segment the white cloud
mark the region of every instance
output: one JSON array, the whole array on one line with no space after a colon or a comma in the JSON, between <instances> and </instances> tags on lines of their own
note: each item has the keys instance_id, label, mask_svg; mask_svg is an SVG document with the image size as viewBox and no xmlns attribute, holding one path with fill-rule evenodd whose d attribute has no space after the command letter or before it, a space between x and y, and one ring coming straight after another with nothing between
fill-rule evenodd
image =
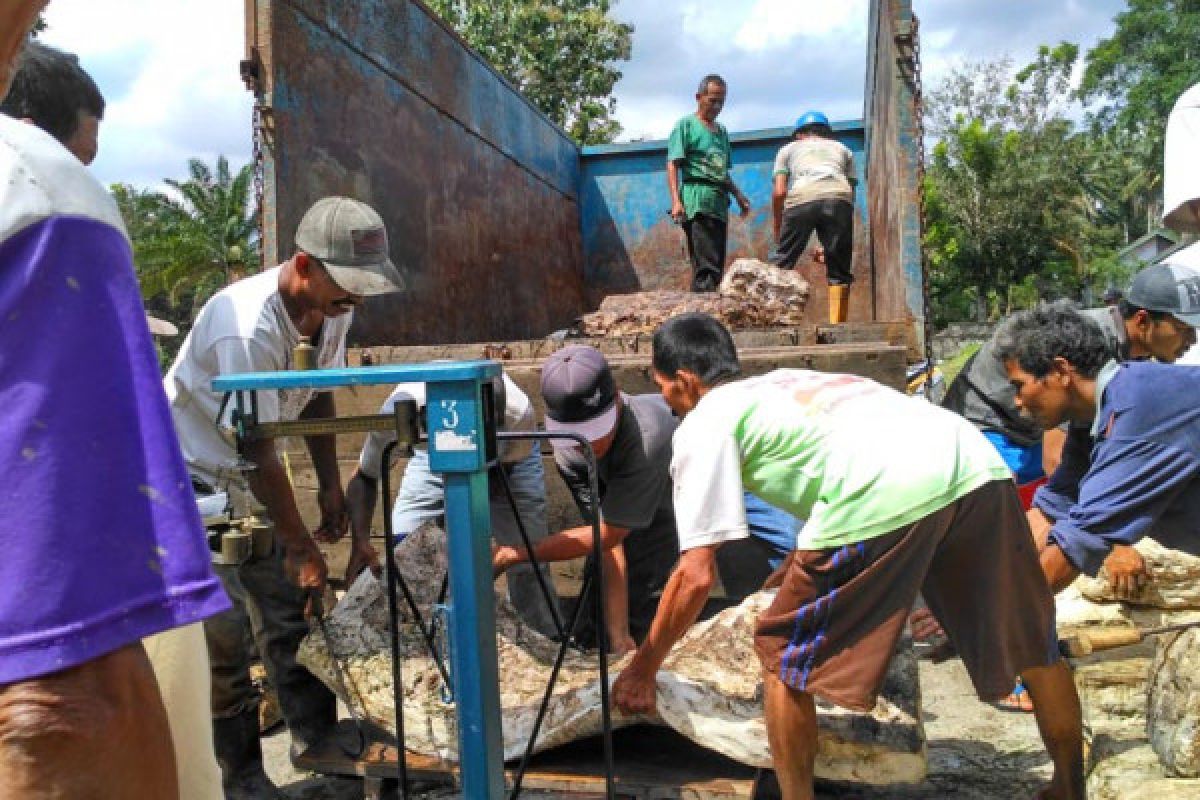
<instances>
[{"instance_id":1,"label":"white cloud","mask_svg":"<svg viewBox=\"0 0 1200 800\"><path fill-rule=\"evenodd\" d=\"M865 0L844 0L838 3L825 0L757 0L734 35L733 41L743 50L758 51L787 45L797 38L816 38L857 34L860 39L866 26L867 9Z\"/></svg>"},{"instance_id":2,"label":"white cloud","mask_svg":"<svg viewBox=\"0 0 1200 800\"><path fill-rule=\"evenodd\" d=\"M79 55L109 101L100 135L101 149L93 168L103 182L128 182L143 186L158 184L164 178L185 175L187 158L198 157L212 162L218 154L225 154L237 165L249 158L251 97L239 81L238 64L244 53L243 0L213 0L186 2L175 0L124 0L117 15L113 4L84 0L54 0L47 9L44 42Z\"/></svg>"}]
</instances>

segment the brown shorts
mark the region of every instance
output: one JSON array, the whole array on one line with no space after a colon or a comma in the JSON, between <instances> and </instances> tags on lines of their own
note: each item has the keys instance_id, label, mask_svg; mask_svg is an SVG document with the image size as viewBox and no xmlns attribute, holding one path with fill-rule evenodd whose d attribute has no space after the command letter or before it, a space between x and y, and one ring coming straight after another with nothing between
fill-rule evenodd
<instances>
[{"instance_id":1,"label":"brown shorts","mask_svg":"<svg viewBox=\"0 0 1200 800\"><path fill-rule=\"evenodd\" d=\"M847 708L863 711L873 708L892 655L919 591L957 649L981 699L992 700L1008 695L1020 670L1054 663L1058 659L1053 599L1041 570L1034 544L1013 482L993 480L946 507L900 529L859 543L826 550L793 552L769 582L779 584L778 596L757 621L755 646L764 667L793 689L810 693Z\"/></svg>"}]
</instances>

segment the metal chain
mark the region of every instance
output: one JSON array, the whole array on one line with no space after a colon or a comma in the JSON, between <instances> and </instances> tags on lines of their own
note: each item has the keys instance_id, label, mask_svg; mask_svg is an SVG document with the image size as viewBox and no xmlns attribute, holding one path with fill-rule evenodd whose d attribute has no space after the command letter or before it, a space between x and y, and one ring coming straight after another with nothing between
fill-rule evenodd
<instances>
[{"instance_id":1,"label":"metal chain","mask_svg":"<svg viewBox=\"0 0 1200 800\"><path fill-rule=\"evenodd\" d=\"M268 112L261 87L255 93L255 100L252 112L252 130L253 150L252 154L253 172L253 187L255 207L259 236L259 271L264 267L265 251L264 162L265 119Z\"/></svg>"},{"instance_id":2,"label":"metal chain","mask_svg":"<svg viewBox=\"0 0 1200 800\"><path fill-rule=\"evenodd\" d=\"M909 87L912 94L915 120L917 155L917 176L918 229L921 267L924 355L926 364L925 387L925 398L933 402L935 368L933 356L933 322L929 260L924 238L927 230L927 219L924 190L926 172L924 112L919 24L919 18L913 13L910 31L897 35L897 45L901 47L907 45L909 52L907 62L902 69L909 82Z\"/></svg>"}]
</instances>

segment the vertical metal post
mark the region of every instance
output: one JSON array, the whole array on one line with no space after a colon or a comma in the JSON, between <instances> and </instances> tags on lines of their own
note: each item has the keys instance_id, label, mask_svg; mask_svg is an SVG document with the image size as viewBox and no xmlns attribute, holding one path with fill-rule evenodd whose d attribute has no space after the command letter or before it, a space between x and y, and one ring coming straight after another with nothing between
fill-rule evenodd
<instances>
[{"instance_id":1,"label":"vertical metal post","mask_svg":"<svg viewBox=\"0 0 1200 800\"><path fill-rule=\"evenodd\" d=\"M458 715L459 755L463 797L497 800L504 795L503 746L499 697L488 488L481 380L428 383L427 419L431 470L444 474L445 508L451 593L449 631L451 639L452 673Z\"/></svg>"}]
</instances>

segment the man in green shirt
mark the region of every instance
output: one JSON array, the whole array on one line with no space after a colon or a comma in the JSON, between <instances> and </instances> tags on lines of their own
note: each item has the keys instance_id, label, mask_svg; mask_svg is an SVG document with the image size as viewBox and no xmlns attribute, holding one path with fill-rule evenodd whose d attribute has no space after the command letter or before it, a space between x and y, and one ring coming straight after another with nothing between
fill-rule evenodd
<instances>
[{"instance_id":1,"label":"man in green shirt","mask_svg":"<svg viewBox=\"0 0 1200 800\"><path fill-rule=\"evenodd\" d=\"M650 632L613 684L613 704L626 713L645 713L656 707L656 675L672 645L695 620L714 581L715 550L748 535L742 494L745 490L806 521L791 556L767 583L778 591L756 622L755 648L764 668L765 723L776 772L785 800L811 800L817 733L814 696L856 711L872 710L911 606L919 590L959 652L981 699L1006 697L1018 672L1033 697L1040 731L1055 768L1051 784L1038 796L1044 800L1083 800L1081 708L1071 674L1057 651L1053 601L1007 466L975 426L952 413L859 376L784 369L743 380L732 335L714 317L692 313L669 318L653 336L652 373L667 404L683 419L674 435L671 469L680 558L664 589Z\"/></svg>"},{"instance_id":2,"label":"man in green shirt","mask_svg":"<svg viewBox=\"0 0 1200 800\"><path fill-rule=\"evenodd\" d=\"M696 93L697 110L677 121L669 137L666 169L671 200L670 216L684 228L693 269L692 292L715 291L721 280L726 252L728 206L730 194L737 201L743 218L750 212L750 202L730 177L732 154L727 129L716 121L725 103L727 88L724 79L713 73L702 78Z\"/></svg>"}]
</instances>

